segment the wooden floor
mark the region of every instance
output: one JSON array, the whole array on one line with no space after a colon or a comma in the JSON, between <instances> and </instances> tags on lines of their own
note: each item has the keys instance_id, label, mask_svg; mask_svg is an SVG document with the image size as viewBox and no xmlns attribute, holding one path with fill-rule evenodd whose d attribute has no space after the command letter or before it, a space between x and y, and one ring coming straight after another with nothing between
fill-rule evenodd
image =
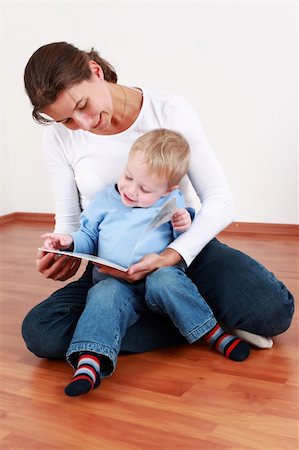
<instances>
[{"instance_id":1,"label":"wooden floor","mask_svg":"<svg viewBox=\"0 0 299 450\"><path fill-rule=\"evenodd\" d=\"M50 361L38 359L26 349L20 333L22 319L27 311L61 284L44 278L35 271L35 249L41 242L39 235L50 228L45 224L23 223L3 225L1 229L1 367L1 423L0 446L1 450L16 449L68 449L72 450L93 449L167 449L239 450L243 449L282 450L298 449L298 311L290 330L274 339L274 347L270 350L252 349L250 358L243 363L234 363L214 352L204 344L187 345L138 355L121 356L116 373L91 394L76 398L67 397L62 390L72 375L72 369L64 361ZM298 297L298 239L294 237L232 233L220 236L222 241L246 252L268 266L289 288Z\"/></svg>"}]
</instances>

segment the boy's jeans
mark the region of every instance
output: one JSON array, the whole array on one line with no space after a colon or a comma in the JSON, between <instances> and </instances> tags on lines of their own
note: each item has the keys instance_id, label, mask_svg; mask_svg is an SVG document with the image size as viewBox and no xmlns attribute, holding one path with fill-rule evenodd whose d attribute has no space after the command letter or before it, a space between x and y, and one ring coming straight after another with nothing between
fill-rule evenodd
<instances>
[{"instance_id":1,"label":"boy's jeans","mask_svg":"<svg viewBox=\"0 0 299 450\"><path fill-rule=\"evenodd\" d=\"M181 333L191 344L207 333L217 323L211 310L199 293L196 287L186 275L183 268L179 266L161 268L148 275L146 279L140 282L132 284L113 278L109 277L95 284L88 292L86 306L79 320L67 354L68 361L75 367L77 362L79 352L90 351L105 356L101 362L101 377L109 376L115 369L123 338L128 328L138 321L143 311L147 308L158 314L167 314Z\"/></svg>"}]
</instances>

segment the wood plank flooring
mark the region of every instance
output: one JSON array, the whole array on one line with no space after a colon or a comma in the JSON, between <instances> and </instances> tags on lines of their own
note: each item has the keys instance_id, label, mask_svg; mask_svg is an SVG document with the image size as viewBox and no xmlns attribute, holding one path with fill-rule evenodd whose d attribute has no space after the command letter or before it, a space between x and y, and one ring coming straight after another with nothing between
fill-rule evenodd
<instances>
[{"instance_id":1,"label":"wood plank flooring","mask_svg":"<svg viewBox=\"0 0 299 450\"><path fill-rule=\"evenodd\" d=\"M0 448L4 450L103 449L134 449L273 450L289 450L298 448L298 311L290 329L282 335L274 338L274 347L270 350L252 349L250 358L245 363L236 363L226 360L203 343L182 346L136 355L121 355L116 373L91 394L77 398L68 398L62 390L72 375L72 369L65 362L38 359L26 349L20 333L22 319L28 310L62 284L43 278L35 269L35 249L41 242L39 235L50 228L45 224L20 222L3 225L1 229L1 339L0 343L1 403L0 407L1 415ZM298 298L299 290L298 237L226 233L221 235L221 240L255 257L278 276Z\"/></svg>"}]
</instances>

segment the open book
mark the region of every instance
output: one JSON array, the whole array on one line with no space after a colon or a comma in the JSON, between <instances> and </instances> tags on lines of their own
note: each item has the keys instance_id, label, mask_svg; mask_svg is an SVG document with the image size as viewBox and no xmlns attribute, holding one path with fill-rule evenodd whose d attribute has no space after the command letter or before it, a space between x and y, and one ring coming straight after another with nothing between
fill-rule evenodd
<instances>
[{"instance_id":1,"label":"open book","mask_svg":"<svg viewBox=\"0 0 299 450\"><path fill-rule=\"evenodd\" d=\"M132 252L131 261L134 255L135 249L140 240L146 232L163 224L169 221L178 209L176 199L175 197L166 202L163 206L144 229L138 239ZM58 250L52 250L41 248L39 250L50 253L54 253L60 255L65 255L82 259L97 263L103 265L111 267L124 272L128 271L129 267L124 267L100 257L93 255L75 252Z\"/></svg>"}]
</instances>

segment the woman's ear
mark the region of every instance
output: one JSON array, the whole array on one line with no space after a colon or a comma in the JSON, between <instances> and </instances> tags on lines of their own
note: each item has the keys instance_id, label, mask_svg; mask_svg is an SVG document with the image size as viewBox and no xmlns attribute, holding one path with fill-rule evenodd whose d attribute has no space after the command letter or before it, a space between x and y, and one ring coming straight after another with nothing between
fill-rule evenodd
<instances>
[{"instance_id":1,"label":"woman's ear","mask_svg":"<svg viewBox=\"0 0 299 450\"><path fill-rule=\"evenodd\" d=\"M91 60L90 60L88 64L89 64L89 67L92 73L93 74L97 77L102 80L104 79L104 74L102 69L95 61Z\"/></svg>"}]
</instances>

